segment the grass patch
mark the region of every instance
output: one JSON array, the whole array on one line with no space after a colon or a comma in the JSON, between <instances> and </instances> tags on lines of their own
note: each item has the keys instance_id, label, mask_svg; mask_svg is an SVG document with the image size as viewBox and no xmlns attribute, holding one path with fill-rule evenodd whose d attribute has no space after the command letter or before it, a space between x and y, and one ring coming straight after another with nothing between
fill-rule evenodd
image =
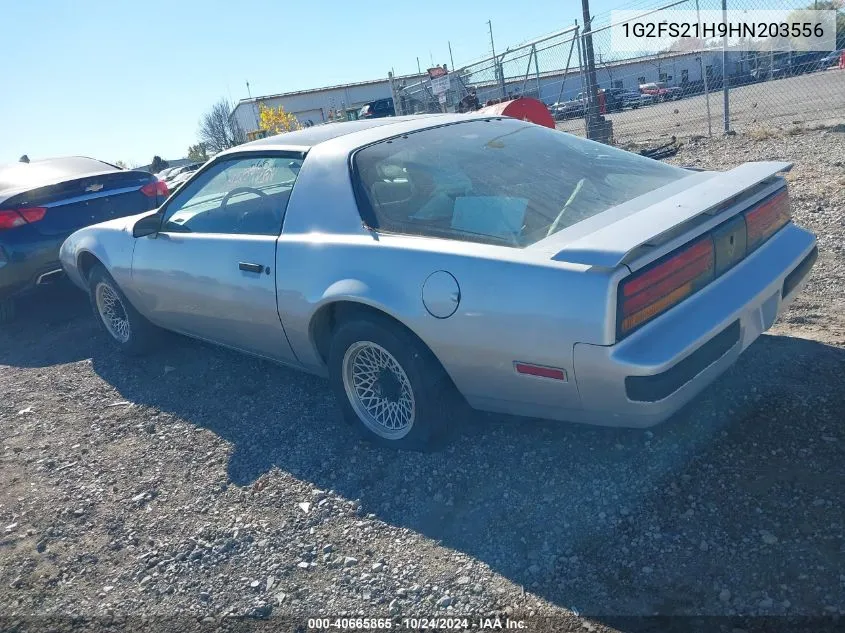
<instances>
[{"instance_id":1,"label":"grass patch","mask_svg":"<svg viewBox=\"0 0 845 633\"><path fill-rule=\"evenodd\" d=\"M760 141L771 138L776 138L780 136L780 135L777 131L767 127L758 127L760 128L755 128L747 132L747 136L753 140Z\"/></svg>"}]
</instances>

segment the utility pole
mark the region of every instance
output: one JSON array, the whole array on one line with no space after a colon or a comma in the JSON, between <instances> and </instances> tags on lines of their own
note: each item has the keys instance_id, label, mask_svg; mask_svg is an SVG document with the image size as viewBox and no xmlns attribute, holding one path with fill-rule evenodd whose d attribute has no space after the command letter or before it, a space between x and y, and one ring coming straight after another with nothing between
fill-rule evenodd
<instances>
[{"instance_id":1,"label":"utility pole","mask_svg":"<svg viewBox=\"0 0 845 633\"><path fill-rule=\"evenodd\" d=\"M722 60L723 101L724 113L724 132L726 135L730 133L729 95L728 77L727 68L727 28L723 39ZM722 0L723 21L727 27L727 0Z\"/></svg>"},{"instance_id":2,"label":"utility pole","mask_svg":"<svg viewBox=\"0 0 845 633\"><path fill-rule=\"evenodd\" d=\"M416 61L417 59L418 73L420 76L421 74L421 69L419 57L417 55Z\"/></svg>"},{"instance_id":3,"label":"utility pole","mask_svg":"<svg viewBox=\"0 0 845 633\"><path fill-rule=\"evenodd\" d=\"M506 96L504 81L496 54L492 29L492 24L491 20L487 21L491 43L491 47L494 65L494 74L496 78L496 82L501 86L502 96L504 99Z\"/></svg>"},{"instance_id":4,"label":"utility pole","mask_svg":"<svg viewBox=\"0 0 845 633\"><path fill-rule=\"evenodd\" d=\"M451 71L455 71L455 67L453 59L451 45L450 41L447 42L448 46L449 53L450 59L450 67Z\"/></svg>"},{"instance_id":5,"label":"utility pole","mask_svg":"<svg viewBox=\"0 0 845 633\"><path fill-rule=\"evenodd\" d=\"M253 100L253 108L255 119L255 129L256 131L260 129L258 107L257 103ZM246 81L246 85L249 99L252 101L250 86L248 81Z\"/></svg>"},{"instance_id":6,"label":"utility pole","mask_svg":"<svg viewBox=\"0 0 845 633\"><path fill-rule=\"evenodd\" d=\"M583 38L586 67L586 90L587 96L586 111L587 137L595 140L598 135L598 125L604 121L598 110L597 95L597 86L592 35L592 29L589 0L582 0L582 8L585 34Z\"/></svg>"}]
</instances>

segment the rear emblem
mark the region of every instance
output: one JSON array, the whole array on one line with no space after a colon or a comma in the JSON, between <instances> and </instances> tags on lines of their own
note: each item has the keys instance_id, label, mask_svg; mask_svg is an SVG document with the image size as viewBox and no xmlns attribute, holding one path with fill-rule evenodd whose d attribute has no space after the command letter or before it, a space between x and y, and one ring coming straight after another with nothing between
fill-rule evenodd
<instances>
[{"instance_id":1,"label":"rear emblem","mask_svg":"<svg viewBox=\"0 0 845 633\"><path fill-rule=\"evenodd\" d=\"M96 184L91 184L86 186L84 190L86 192L98 192L103 189L104 185L99 183L94 183Z\"/></svg>"}]
</instances>

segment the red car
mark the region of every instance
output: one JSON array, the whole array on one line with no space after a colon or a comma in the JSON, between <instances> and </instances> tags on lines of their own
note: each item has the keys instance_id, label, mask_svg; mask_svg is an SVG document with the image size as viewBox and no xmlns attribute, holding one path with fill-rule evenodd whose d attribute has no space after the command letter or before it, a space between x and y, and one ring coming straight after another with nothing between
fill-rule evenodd
<instances>
[{"instance_id":1,"label":"red car","mask_svg":"<svg viewBox=\"0 0 845 633\"><path fill-rule=\"evenodd\" d=\"M669 100L672 96L670 91L663 82L654 82L642 84L638 87L641 93L651 95L658 101L662 101Z\"/></svg>"}]
</instances>

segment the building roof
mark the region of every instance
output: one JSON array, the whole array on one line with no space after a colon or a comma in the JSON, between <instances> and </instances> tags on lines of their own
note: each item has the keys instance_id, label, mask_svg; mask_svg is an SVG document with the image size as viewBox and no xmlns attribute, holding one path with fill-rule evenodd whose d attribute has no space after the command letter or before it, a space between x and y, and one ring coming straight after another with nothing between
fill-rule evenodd
<instances>
[{"instance_id":1,"label":"building roof","mask_svg":"<svg viewBox=\"0 0 845 633\"><path fill-rule=\"evenodd\" d=\"M306 94L310 94L353 87L380 84L388 81L387 77L377 79L341 84L331 86L307 89L247 98L239 99L237 106L242 104L257 103L265 100ZM410 79L419 80L424 77L427 77L427 73L398 76L394 77L394 80L405 80Z\"/></svg>"},{"instance_id":2,"label":"building roof","mask_svg":"<svg viewBox=\"0 0 845 633\"><path fill-rule=\"evenodd\" d=\"M398 116L324 124L260 139L237 146L222 153L226 154L265 149L306 151L315 146L330 140L381 127L394 126L396 128L385 132L385 137L412 131L440 123L449 123L463 121L473 118L492 118L488 116L475 116L471 114L424 114L422 115Z\"/></svg>"}]
</instances>

